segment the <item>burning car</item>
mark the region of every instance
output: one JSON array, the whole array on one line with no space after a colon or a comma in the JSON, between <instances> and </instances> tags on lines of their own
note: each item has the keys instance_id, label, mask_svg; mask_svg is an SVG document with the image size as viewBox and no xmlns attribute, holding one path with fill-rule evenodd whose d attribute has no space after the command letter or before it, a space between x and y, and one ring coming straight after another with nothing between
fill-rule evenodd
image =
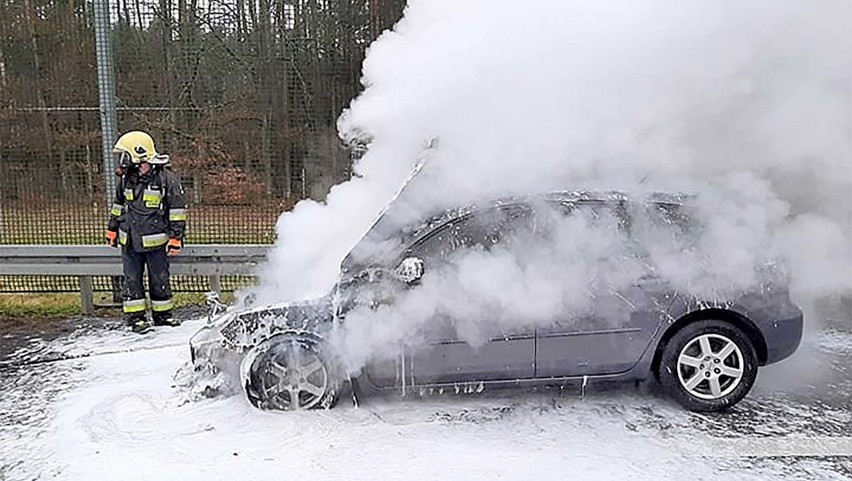
<instances>
[{"instance_id":1,"label":"burning car","mask_svg":"<svg viewBox=\"0 0 852 481\"><path fill-rule=\"evenodd\" d=\"M236 379L252 404L262 409L284 410L332 407L350 386L355 392L397 391L403 394L421 389L456 390L492 386L553 384L600 379L638 381L656 378L671 396L690 411L721 411L746 397L756 379L758 367L784 360L795 352L802 338L803 314L790 299L782 267L770 263L761 267L760 282L745 292L699 294L681 289L664 276L643 244L640 226L652 223L687 239L693 237L693 223L685 206L687 196L656 193L635 201L621 192L573 192L565 191L502 199L478 205L446 210L423 221L404 226L383 214L341 263L339 281L329 294L319 299L227 311L217 316L190 340L195 369ZM555 219L582 216L590 220L610 218L620 244L618 251L602 251L604 271L630 265L630 282L602 283L587 298L586 310L556 314L555 319L512 328L495 328L482 343L471 344L458 330L463 320L451 315L434 319L416 344L401 342L394 357L371 360L354 374L342 362L345 355L331 339L347 326L347 319L353 312L392 310L399 299L417 290L428 277L471 249L485 258L519 237L545 238Z\"/></svg>"}]
</instances>

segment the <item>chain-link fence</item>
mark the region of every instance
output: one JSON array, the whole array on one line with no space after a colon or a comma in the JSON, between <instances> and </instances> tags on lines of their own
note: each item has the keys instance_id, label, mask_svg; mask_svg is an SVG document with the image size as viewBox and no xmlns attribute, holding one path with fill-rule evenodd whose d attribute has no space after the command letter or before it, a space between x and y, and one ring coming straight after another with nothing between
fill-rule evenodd
<instances>
[{"instance_id":1,"label":"chain-link fence","mask_svg":"<svg viewBox=\"0 0 852 481\"><path fill-rule=\"evenodd\" d=\"M0 0L0 244L101 244L109 205L106 185L114 185L111 159L104 159L99 87L105 76L97 70L95 1L108 10L113 56L117 133L143 129L153 135L159 152L170 154L173 170L181 177L189 199L187 243L271 243L277 217L301 198L323 198L330 186L350 176L351 156L336 134L335 120L360 89L359 78L365 51L370 42L400 18L406 0Z\"/></svg>"},{"instance_id":2,"label":"chain-link fence","mask_svg":"<svg viewBox=\"0 0 852 481\"><path fill-rule=\"evenodd\" d=\"M0 294L25 292L62 293L76 292L80 290L80 282L78 277L72 276L54 276L22 275L20 276L0 276ZM207 292L213 289L209 278L201 276L173 275L170 280L172 290L178 292ZM220 276L219 281L219 287L225 291L233 291L253 284L254 280L251 276ZM113 292L120 293L122 285L113 278L108 276L93 276L92 281L92 288L94 292ZM146 290L148 287L147 275L143 280Z\"/></svg>"}]
</instances>

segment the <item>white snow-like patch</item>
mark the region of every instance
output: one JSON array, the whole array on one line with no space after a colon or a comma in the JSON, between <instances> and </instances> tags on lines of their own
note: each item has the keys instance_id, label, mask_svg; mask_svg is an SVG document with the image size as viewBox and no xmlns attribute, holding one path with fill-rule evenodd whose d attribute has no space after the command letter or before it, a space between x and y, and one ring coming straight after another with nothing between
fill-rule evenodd
<instances>
[{"instance_id":1,"label":"white snow-like patch","mask_svg":"<svg viewBox=\"0 0 852 481\"><path fill-rule=\"evenodd\" d=\"M819 332L815 338L815 344L823 351L832 353L843 354L852 353L852 332L841 331L834 329L826 329Z\"/></svg>"},{"instance_id":2,"label":"white snow-like patch","mask_svg":"<svg viewBox=\"0 0 852 481\"><path fill-rule=\"evenodd\" d=\"M78 354L97 352L102 354L64 362L69 388L49 407L52 412L36 437L18 438L14 446L9 436L0 435L4 456L18 457L8 479L110 479L158 480L405 479L419 480L442 479L687 479L760 480L783 474L775 464L745 469L734 448L726 449L725 434L696 430L691 415L665 400L626 389L581 398L578 392L501 393L482 396L449 395L417 399L372 398L357 409L343 399L337 408L327 411L272 413L255 410L241 395L188 403L173 379L176 372L189 361L188 338L203 322L194 320L177 329L161 330L144 337L118 332L76 337L70 350L66 341L57 344L57 350ZM751 449L760 456L772 456L772 443ZM749 441L739 438L737 447Z\"/></svg>"}]
</instances>

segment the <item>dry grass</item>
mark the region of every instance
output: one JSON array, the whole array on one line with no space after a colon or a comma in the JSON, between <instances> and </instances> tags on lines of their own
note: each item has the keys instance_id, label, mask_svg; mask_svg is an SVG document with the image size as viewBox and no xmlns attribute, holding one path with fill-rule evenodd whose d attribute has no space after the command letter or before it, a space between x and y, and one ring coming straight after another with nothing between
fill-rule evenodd
<instances>
[{"instance_id":1,"label":"dry grass","mask_svg":"<svg viewBox=\"0 0 852 481\"><path fill-rule=\"evenodd\" d=\"M21 318L25 317L48 318L67 317L81 312L81 302L79 294L0 294L0 312L3 318Z\"/></svg>"},{"instance_id":2,"label":"dry grass","mask_svg":"<svg viewBox=\"0 0 852 481\"><path fill-rule=\"evenodd\" d=\"M55 319L80 315L82 311L80 295L72 293L64 293L62 294L0 294L0 320L15 319ZM121 307L113 304L111 295L104 293L95 293L95 300L96 308L95 315L99 317L117 317L121 315ZM205 301L205 293L175 293L174 298L176 307L204 305ZM227 303L233 302L234 298L233 293L222 293L222 302Z\"/></svg>"}]
</instances>

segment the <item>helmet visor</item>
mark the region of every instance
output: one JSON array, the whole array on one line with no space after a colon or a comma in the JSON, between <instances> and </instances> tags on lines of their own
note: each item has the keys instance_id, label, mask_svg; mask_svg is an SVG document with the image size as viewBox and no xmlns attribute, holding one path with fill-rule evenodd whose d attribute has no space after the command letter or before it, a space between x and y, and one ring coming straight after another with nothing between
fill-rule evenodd
<instances>
[{"instance_id":1,"label":"helmet visor","mask_svg":"<svg viewBox=\"0 0 852 481\"><path fill-rule=\"evenodd\" d=\"M133 164L133 159L129 152L123 151L115 152L115 160L118 165L123 165L125 166Z\"/></svg>"}]
</instances>

